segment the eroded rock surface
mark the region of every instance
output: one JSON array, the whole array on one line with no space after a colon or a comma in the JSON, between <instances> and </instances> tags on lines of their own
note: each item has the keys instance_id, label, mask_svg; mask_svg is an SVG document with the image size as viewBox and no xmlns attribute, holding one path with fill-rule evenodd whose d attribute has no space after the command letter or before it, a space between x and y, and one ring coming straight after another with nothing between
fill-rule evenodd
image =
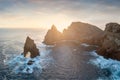
<instances>
[{"instance_id":1,"label":"eroded rock surface","mask_svg":"<svg viewBox=\"0 0 120 80\"><path fill-rule=\"evenodd\" d=\"M105 32L104 37L103 37L101 46L100 47L97 51L100 55L102 55L107 58L110 58L120 60L120 24L116 23L109 23L106 25Z\"/></svg>"},{"instance_id":2,"label":"eroded rock surface","mask_svg":"<svg viewBox=\"0 0 120 80\"><path fill-rule=\"evenodd\" d=\"M48 45L52 45L56 43L55 42L62 40L62 33L57 30L56 26L52 25L51 29L49 30L48 31L43 42L44 43Z\"/></svg>"},{"instance_id":3,"label":"eroded rock surface","mask_svg":"<svg viewBox=\"0 0 120 80\"><path fill-rule=\"evenodd\" d=\"M99 44L101 36L102 36L103 32L102 30L95 26L87 23L77 22L72 22L72 24L66 29L64 29L63 33L61 33L57 30L55 26L51 26L53 27L49 30L48 31L45 37L44 42L44 43L50 45L48 44L52 45L56 43L57 42L59 42L65 40L71 40L75 41L88 43L91 44Z\"/></svg>"},{"instance_id":4,"label":"eroded rock surface","mask_svg":"<svg viewBox=\"0 0 120 80\"><path fill-rule=\"evenodd\" d=\"M23 53L25 58L26 56L30 51L30 57L33 58L40 55L39 52L38 47L37 49L35 42L34 44L34 40L33 40L29 37L27 37L24 47L24 52Z\"/></svg>"},{"instance_id":5,"label":"eroded rock surface","mask_svg":"<svg viewBox=\"0 0 120 80\"><path fill-rule=\"evenodd\" d=\"M102 35L103 33L103 31L97 27L93 25L87 23L79 22L72 22L72 24L68 27L69 28L63 31L64 39L67 40L74 40L86 43L93 44L98 44L99 43L99 39L101 37L97 35Z\"/></svg>"}]
</instances>

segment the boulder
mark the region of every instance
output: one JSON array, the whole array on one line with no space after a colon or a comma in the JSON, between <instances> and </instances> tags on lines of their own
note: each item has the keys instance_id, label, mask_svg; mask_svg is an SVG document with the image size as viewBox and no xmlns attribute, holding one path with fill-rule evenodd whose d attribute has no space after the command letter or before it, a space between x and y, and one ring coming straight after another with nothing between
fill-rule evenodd
<instances>
[{"instance_id":1,"label":"boulder","mask_svg":"<svg viewBox=\"0 0 120 80\"><path fill-rule=\"evenodd\" d=\"M106 24L106 26L104 36L102 39L102 43L100 47L98 48L97 53L107 58L110 58L120 60L120 24L116 23L110 23Z\"/></svg>"},{"instance_id":2,"label":"boulder","mask_svg":"<svg viewBox=\"0 0 120 80\"><path fill-rule=\"evenodd\" d=\"M61 40L62 38L62 33L57 30L56 26L52 25L51 29L49 30L48 31L44 39L43 43L47 44L48 45L52 45L56 43L54 42L57 42Z\"/></svg>"},{"instance_id":3,"label":"boulder","mask_svg":"<svg viewBox=\"0 0 120 80\"><path fill-rule=\"evenodd\" d=\"M30 57L33 58L40 55L39 52L38 47L37 49L35 42L34 44L34 40L33 40L29 37L27 37L24 47L24 51L23 54L25 58L29 52L30 53Z\"/></svg>"}]
</instances>

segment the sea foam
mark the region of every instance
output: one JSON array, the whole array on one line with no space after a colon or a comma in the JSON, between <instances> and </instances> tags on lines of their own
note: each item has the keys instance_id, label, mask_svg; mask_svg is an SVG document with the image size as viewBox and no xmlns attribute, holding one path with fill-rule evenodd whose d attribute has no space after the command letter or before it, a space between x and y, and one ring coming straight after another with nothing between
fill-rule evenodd
<instances>
[{"instance_id":1,"label":"sea foam","mask_svg":"<svg viewBox=\"0 0 120 80\"><path fill-rule=\"evenodd\" d=\"M100 78L97 80L120 80L120 61L115 60L111 59L105 59L104 57L97 55L98 54L94 51L93 51L89 53L92 53L90 54L96 57L95 59L90 60L91 63L101 69L102 74L100 74L105 76L98 77Z\"/></svg>"},{"instance_id":2,"label":"sea foam","mask_svg":"<svg viewBox=\"0 0 120 80\"><path fill-rule=\"evenodd\" d=\"M51 50L47 49L46 49L45 45L43 48L43 45L41 50L40 48L40 56L38 56L34 58L27 58L22 55L22 54L14 56L15 57L11 56L11 58L5 60L5 64L9 66L9 69L10 67L13 71L14 72L17 74L20 73L33 73L35 69L36 71L36 69L40 71L38 72L42 72L42 69L47 67L49 64L54 62L53 58L50 56L49 55ZM30 61L32 61L34 62L30 65L28 65L29 60Z\"/></svg>"}]
</instances>

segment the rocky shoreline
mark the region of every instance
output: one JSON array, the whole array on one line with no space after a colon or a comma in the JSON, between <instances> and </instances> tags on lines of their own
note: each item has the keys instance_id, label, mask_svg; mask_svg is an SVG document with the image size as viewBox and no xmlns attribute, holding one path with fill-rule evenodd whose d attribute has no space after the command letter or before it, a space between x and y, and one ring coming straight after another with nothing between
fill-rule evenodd
<instances>
[{"instance_id":1,"label":"rocky shoreline","mask_svg":"<svg viewBox=\"0 0 120 80\"><path fill-rule=\"evenodd\" d=\"M112 58L113 59L120 60L120 24L116 23L110 23L106 24L106 29L105 27L104 35L101 39L101 44L98 49L97 52L99 54L107 58Z\"/></svg>"},{"instance_id":2,"label":"rocky shoreline","mask_svg":"<svg viewBox=\"0 0 120 80\"><path fill-rule=\"evenodd\" d=\"M49 30L48 31L43 42L44 43L48 45L61 44L61 41L63 44L63 41L71 41L75 43L77 42L78 43L86 43L92 45L96 45L99 47L96 50L96 52L100 55L104 56L106 58L110 58L118 60L120 60L120 24L116 23L110 23L106 24L106 27L104 31L93 25L86 23L78 22L74 22L66 29L64 29L63 33L59 32L55 26L51 26L53 27Z\"/></svg>"},{"instance_id":3,"label":"rocky shoreline","mask_svg":"<svg viewBox=\"0 0 120 80\"><path fill-rule=\"evenodd\" d=\"M68 28L63 30L63 32L58 31L55 25L52 26L51 29L50 28L45 36L43 43L47 45L57 45L54 47L56 47L62 44L69 44L74 43L74 46L77 46L82 43L86 43L91 45L95 45L94 47L97 53L100 55L104 56L105 58L109 58L113 59L120 60L120 24L116 23L110 23L106 24L106 27L104 31L100 29L96 26L86 23L78 22L72 22L72 23ZM36 49L36 45L34 44L35 47L34 47L29 50L33 49L32 51L36 52L34 53L30 53L34 56L31 58L35 58L34 57L39 55L38 49ZM24 47L24 54L26 54L27 47ZM28 45L29 48L32 45ZM28 40L26 43L29 42ZM33 41L32 43L34 43ZM98 47L95 47L96 46Z\"/></svg>"}]
</instances>

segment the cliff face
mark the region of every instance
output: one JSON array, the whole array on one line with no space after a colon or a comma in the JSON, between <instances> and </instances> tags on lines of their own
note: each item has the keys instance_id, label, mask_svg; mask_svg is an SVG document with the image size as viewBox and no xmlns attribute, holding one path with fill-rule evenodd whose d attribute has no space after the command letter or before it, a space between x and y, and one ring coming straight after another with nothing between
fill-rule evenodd
<instances>
[{"instance_id":1,"label":"cliff face","mask_svg":"<svg viewBox=\"0 0 120 80\"><path fill-rule=\"evenodd\" d=\"M39 52L39 50L37 48L35 42L34 44L34 40L33 40L29 37L27 37L24 47L24 52L23 53L25 58L29 51L30 53L30 57L33 58L40 55Z\"/></svg>"},{"instance_id":2,"label":"cliff face","mask_svg":"<svg viewBox=\"0 0 120 80\"><path fill-rule=\"evenodd\" d=\"M106 27L104 31L103 31L97 27L93 25L85 23L79 22L74 22L67 28L69 29L64 29L63 33L61 33L54 27L52 27L52 29L48 31L48 32L45 38L44 42L47 44L55 44L55 42L59 41L60 43L58 44L61 44L61 41L66 40L64 41L68 41L70 40L85 43L94 44L99 46L97 50L97 53L107 58L111 58L113 59L120 60L120 24L116 23L110 23L106 24Z\"/></svg>"},{"instance_id":3,"label":"cliff face","mask_svg":"<svg viewBox=\"0 0 120 80\"><path fill-rule=\"evenodd\" d=\"M98 44L100 39L99 40L100 36L97 35L102 35L103 33L103 31L95 26L93 25L91 25L86 23L78 22L74 22L67 28L69 29L64 29L63 33L61 33L55 28L57 27L52 26L52 27L47 33L44 40L44 43L49 45L50 44L51 45L56 43L57 42L64 40L74 40L79 42L83 42L93 44Z\"/></svg>"},{"instance_id":4,"label":"cliff face","mask_svg":"<svg viewBox=\"0 0 120 80\"><path fill-rule=\"evenodd\" d=\"M58 31L56 27L53 25L52 26L50 30L49 29L44 39L43 43L48 44L46 45L51 45L55 44L55 42L62 40L62 33Z\"/></svg>"},{"instance_id":5,"label":"cliff face","mask_svg":"<svg viewBox=\"0 0 120 80\"><path fill-rule=\"evenodd\" d=\"M102 55L107 58L111 58L115 59L120 60L120 24L114 23L109 23L106 25L105 32L104 37L103 37L101 46L100 47L97 51L100 55Z\"/></svg>"},{"instance_id":6,"label":"cliff face","mask_svg":"<svg viewBox=\"0 0 120 80\"><path fill-rule=\"evenodd\" d=\"M76 40L82 42L93 44L97 44L100 37L100 36L97 35L102 35L103 33L103 31L97 27L93 25L85 23L79 22L74 22L68 27L69 28L63 31L64 39L67 40Z\"/></svg>"}]
</instances>

